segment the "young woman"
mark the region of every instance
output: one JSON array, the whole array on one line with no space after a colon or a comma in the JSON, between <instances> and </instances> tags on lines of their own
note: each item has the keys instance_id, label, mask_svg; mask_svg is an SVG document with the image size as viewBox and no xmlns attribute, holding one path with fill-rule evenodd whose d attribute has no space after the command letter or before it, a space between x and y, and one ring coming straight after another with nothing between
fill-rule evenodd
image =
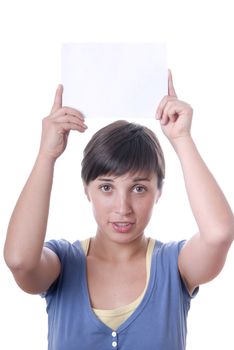
<instances>
[{"instance_id":1,"label":"young woman","mask_svg":"<svg viewBox=\"0 0 234 350\"><path fill-rule=\"evenodd\" d=\"M162 150L154 133L145 127L120 120L103 128L96 133L85 148L82 164L82 176L85 192L92 205L97 225L96 234L88 240L71 243L65 240L54 240L44 243L47 223L55 162L65 149L70 131L76 130L82 133L87 128L80 112L68 107L62 107L62 86L58 86L51 114L43 120L43 125L40 149L33 169L16 205L10 221L4 251L5 260L19 286L28 293L39 293L46 297L49 329L48 340L50 350L97 349L143 350L183 350L186 346L186 321L191 299L198 292L198 286L211 280L221 271L234 236L234 220L232 212L222 192L198 152L191 135L192 109L188 104L177 99L169 72L169 91L157 108L156 117L175 151L181 164L190 205L198 226L198 232L188 241L164 243L144 236L144 231L150 219L154 205L161 195L164 176L164 160Z\"/></svg>"}]
</instances>

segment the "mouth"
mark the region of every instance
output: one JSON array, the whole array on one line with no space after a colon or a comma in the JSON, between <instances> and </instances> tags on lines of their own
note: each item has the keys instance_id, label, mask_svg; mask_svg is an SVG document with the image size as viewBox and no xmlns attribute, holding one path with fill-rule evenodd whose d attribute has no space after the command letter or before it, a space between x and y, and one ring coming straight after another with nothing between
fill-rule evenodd
<instances>
[{"instance_id":1,"label":"mouth","mask_svg":"<svg viewBox=\"0 0 234 350\"><path fill-rule=\"evenodd\" d=\"M131 222L112 222L112 226L114 230L118 233L126 233L130 232L134 224Z\"/></svg>"}]
</instances>

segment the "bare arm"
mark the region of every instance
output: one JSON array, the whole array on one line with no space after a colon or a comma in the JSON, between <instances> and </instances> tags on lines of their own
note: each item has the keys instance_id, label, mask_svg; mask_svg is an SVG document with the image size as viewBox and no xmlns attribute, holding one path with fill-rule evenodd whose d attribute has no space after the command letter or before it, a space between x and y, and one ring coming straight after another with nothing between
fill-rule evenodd
<instances>
[{"instance_id":1,"label":"bare arm","mask_svg":"<svg viewBox=\"0 0 234 350\"><path fill-rule=\"evenodd\" d=\"M225 262L227 254L234 237L234 221L232 212L223 193L198 152L191 137L179 139L174 146L180 160L182 168L187 192L192 211L198 225L199 233L192 237L181 251L179 262L180 271L191 291L198 285L207 282L215 277L221 270Z\"/></svg>"},{"instance_id":2,"label":"bare arm","mask_svg":"<svg viewBox=\"0 0 234 350\"><path fill-rule=\"evenodd\" d=\"M43 120L43 124L41 142L39 153L31 173L21 193L11 217L8 229L4 250L4 256L6 263L12 272L16 281L23 290L32 293L38 293L47 290L60 273L60 262L56 254L47 248L43 248L48 218L50 198L53 180L54 168L56 160L66 148L67 140L70 130L77 130L82 132L86 129L83 119L79 111L66 107L62 107L62 86L58 86L53 107L50 115Z\"/></svg>"},{"instance_id":3,"label":"bare arm","mask_svg":"<svg viewBox=\"0 0 234 350\"><path fill-rule=\"evenodd\" d=\"M178 100L175 93L171 76L169 76L169 96L165 97L161 103L158 110L158 116L161 121L162 129L174 148L179 158L181 164L188 197L192 211L198 226L199 232L192 237L185 245L181 251L179 258L179 270L187 285L191 293L197 285L207 282L215 277L221 270L225 262L226 257L231 244L234 238L234 220L232 211L223 193L200 155L192 138L190 132L192 117L192 110L190 106L184 102Z\"/></svg>"}]
</instances>

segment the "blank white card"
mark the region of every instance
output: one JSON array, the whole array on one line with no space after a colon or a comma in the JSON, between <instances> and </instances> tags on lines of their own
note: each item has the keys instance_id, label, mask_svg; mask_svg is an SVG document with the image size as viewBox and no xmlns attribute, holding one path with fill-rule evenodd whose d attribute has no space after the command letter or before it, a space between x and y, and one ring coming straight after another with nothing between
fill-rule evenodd
<instances>
[{"instance_id":1,"label":"blank white card","mask_svg":"<svg viewBox=\"0 0 234 350\"><path fill-rule=\"evenodd\" d=\"M64 87L63 100L63 105L72 107L81 111L85 117L98 118L130 119L154 117L157 106L163 96L167 95L168 87L168 73L166 51L166 45L157 43L67 43L62 45L62 83Z\"/></svg>"}]
</instances>

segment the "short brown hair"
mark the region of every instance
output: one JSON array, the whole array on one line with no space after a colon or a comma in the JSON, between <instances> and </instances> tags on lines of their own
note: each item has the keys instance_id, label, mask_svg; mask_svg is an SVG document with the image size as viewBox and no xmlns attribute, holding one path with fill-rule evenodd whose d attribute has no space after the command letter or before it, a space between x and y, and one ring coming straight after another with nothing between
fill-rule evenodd
<instances>
[{"instance_id":1,"label":"short brown hair","mask_svg":"<svg viewBox=\"0 0 234 350\"><path fill-rule=\"evenodd\" d=\"M85 148L83 155L81 176L85 184L88 184L99 176L108 174L111 175L120 176L129 172L134 173L141 171L149 174L154 173L156 174L158 182L158 188L161 189L163 184L163 180L165 176L165 164L163 152L156 136L153 131L146 127L138 124L128 122L123 120L119 120L104 127L95 133Z\"/></svg>"}]
</instances>

